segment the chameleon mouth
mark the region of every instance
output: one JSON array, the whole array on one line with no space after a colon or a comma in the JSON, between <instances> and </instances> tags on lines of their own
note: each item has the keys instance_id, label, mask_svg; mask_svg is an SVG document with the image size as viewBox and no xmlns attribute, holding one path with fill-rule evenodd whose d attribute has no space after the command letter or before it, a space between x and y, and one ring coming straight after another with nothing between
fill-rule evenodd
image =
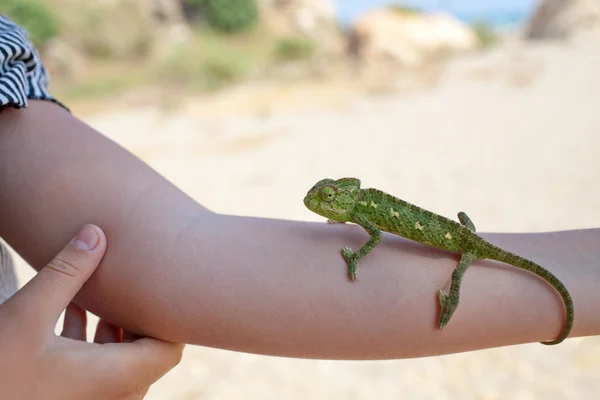
<instances>
[{"instance_id":1,"label":"chameleon mouth","mask_svg":"<svg viewBox=\"0 0 600 400\"><path fill-rule=\"evenodd\" d=\"M322 216L326 216L323 214L334 210L332 210L316 198L309 193L304 199L304 203L307 208L312 211Z\"/></svg>"},{"instance_id":2,"label":"chameleon mouth","mask_svg":"<svg viewBox=\"0 0 600 400\"><path fill-rule=\"evenodd\" d=\"M309 193L304 199L304 203L307 208L311 211L316 213L320 215L322 215L323 208L321 202Z\"/></svg>"},{"instance_id":3,"label":"chameleon mouth","mask_svg":"<svg viewBox=\"0 0 600 400\"><path fill-rule=\"evenodd\" d=\"M311 206L311 196L307 195L306 195L303 200L304 204L307 208L312 210L313 208Z\"/></svg>"}]
</instances>

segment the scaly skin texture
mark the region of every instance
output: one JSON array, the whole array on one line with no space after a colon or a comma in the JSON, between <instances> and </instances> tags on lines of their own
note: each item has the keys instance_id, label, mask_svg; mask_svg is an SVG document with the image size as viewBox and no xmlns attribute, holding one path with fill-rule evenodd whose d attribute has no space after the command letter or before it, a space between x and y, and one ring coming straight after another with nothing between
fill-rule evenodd
<instances>
[{"instance_id":1,"label":"scaly skin texture","mask_svg":"<svg viewBox=\"0 0 600 400\"><path fill-rule=\"evenodd\" d=\"M473 260L490 259L506 263L531 272L544 279L558 291L564 302L567 313L565 326L561 334L557 339L540 343L548 345L558 344L568 337L573 325L574 317L574 309L571 297L565 285L549 271L531 261L497 247L476 234L475 226L464 212L458 212L459 223L409 203L376 189L361 189L361 180L354 178L342 178L337 180L324 179L316 183L308 192L304 199L304 203L308 209L328 219L328 223L341 223L352 222L360 225L369 233L370 238L361 248L354 252L348 247L342 248L342 254L348 265L350 279L356 280L360 260L378 245L382 239L382 230L428 245L461 254L460 260L452 275L451 285L449 291L437 290L441 309L438 322L439 329L443 329L449 322L459 303L461 279Z\"/></svg>"}]
</instances>

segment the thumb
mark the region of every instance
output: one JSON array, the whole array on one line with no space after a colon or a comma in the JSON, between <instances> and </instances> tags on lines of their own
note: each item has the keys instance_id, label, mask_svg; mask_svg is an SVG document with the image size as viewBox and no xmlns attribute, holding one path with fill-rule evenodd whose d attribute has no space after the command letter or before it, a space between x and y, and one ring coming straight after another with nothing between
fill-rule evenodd
<instances>
[{"instance_id":1,"label":"thumb","mask_svg":"<svg viewBox=\"0 0 600 400\"><path fill-rule=\"evenodd\" d=\"M34 325L42 329L54 329L59 317L92 274L100 262L106 249L106 237L100 228L94 225L86 225L42 270L8 301L19 310L15 310L23 321L30 327Z\"/></svg>"}]
</instances>

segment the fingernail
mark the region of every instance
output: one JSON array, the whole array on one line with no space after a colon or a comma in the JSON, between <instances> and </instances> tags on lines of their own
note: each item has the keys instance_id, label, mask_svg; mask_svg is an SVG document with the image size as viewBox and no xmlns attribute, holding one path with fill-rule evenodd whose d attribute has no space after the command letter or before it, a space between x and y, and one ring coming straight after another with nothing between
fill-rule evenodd
<instances>
[{"instance_id":1,"label":"fingernail","mask_svg":"<svg viewBox=\"0 0 600 400\"><path fill-rule=\"evenodd\" d=\"M97 245L99 241L98 233L93 227L89 226L85 226L72 241L72 244L76 247L81 250L88 251L93 250Z\"/></svg>"}]
</instances>

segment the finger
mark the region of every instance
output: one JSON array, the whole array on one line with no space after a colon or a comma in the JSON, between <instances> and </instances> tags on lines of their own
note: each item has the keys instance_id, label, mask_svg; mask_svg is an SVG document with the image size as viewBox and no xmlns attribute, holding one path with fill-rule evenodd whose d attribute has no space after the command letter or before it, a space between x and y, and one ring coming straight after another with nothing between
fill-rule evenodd
<instances>
[{"instance_id":1,"label":"finger","mask_svg":"<svg viewBox=\"0 0 600 400\"><path fill-rule=\"evenodd\" d=\"M93 376L96 382L103 382L104 387L111 387L121 393L126 393L130 395L146 393L151 386L181 361L184 345L171 343L149 338L143 338L131 343L109 343L95 348L95 360L86 371L86 376ZM80 381L84 381L87 377L83 377Z\"/></svg>"},{"instance_id":2,"label":"finger","mask_svg":"<svg viewBox=\"0 0 600 400\"><path fill-rule=\"evenodd\" d=\"M143 336L140 336L132 332L125 330L123 330L123 342L126 342L130 343L135 341L141 338Z\"/></svg>"},{"instance_id":3,"label":"finger","mask_svg":"<svg viewBox=\"0 0 600 400\"><path fill-rule=\"evenodd\" d=\"M61 313L65 309L97 267L103 257L106 247L106 237L99 227L92 225L85 225L74 239L66 245L60 253L18 292L11 298L12 302L11 306L16 307L18 315L22 316L21 321L31 328L43 331L49 329L53 330Z\"/></svg>"},{"instance_id":4,"label":"finger","mask_svg":"<svg viewBox=\"0 0 600 400\"><path fill-rule=\"evenodd\" d=\"M97 326L95 335L94 340L95 343L103 344L108 343L120 343L122 340L122 329L102 319L100 319Z\"/></svg>"},{"instance_id":5,"label":"finger","mask_svg":"<svg viewBox=\"0 0 600 400\"><path fill-rule=\"evenodd\" d=\"M86 341L87 339L86 331L87 323L87 314L84 309L74 303L70 303L65 312L63 327L63 330L61 336L75 340Z\"/></svg>"},{"instance_id":6,"label":"finger","mask_svg":"<svg viewBox=\"0 0 600 400\"><path fill-rule=\"evenodd\" d=\"M136 387L149 387L177 365L181 360L185 345L167 342L151 338L145 337L131 343L125 343L121 345L119 350L121 359L119 362L123 366L129 382L135 383Z\"/></svg>"}]
</instances>

